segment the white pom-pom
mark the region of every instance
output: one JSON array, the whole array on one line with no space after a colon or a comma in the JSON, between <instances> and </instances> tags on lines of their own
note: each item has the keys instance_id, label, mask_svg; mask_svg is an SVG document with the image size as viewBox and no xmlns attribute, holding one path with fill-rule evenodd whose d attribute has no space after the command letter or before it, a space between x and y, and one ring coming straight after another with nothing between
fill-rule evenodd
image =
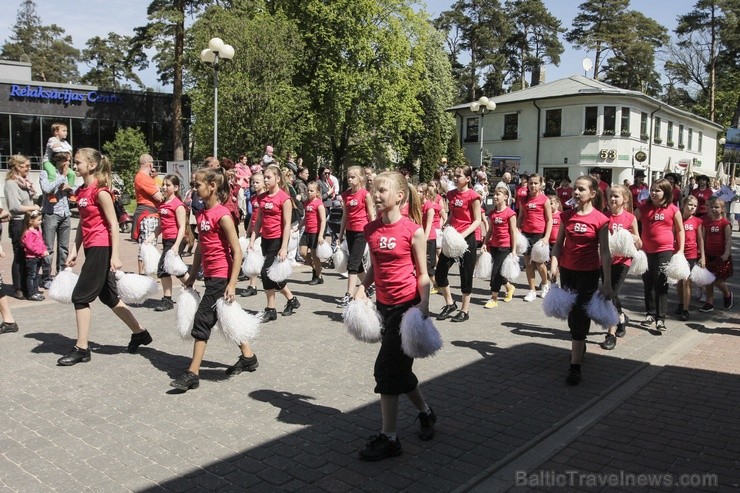
<instances>
[{"instance_id":1,"label":"white pom-pom","mask_svg":"<svg viewBox=\"0 0 740 493\"><path fill-rule=\"evenodd\" d=\"M489 280L491 278L492 264L492 260L490 252L482 252L479 256L476 262L473 275L476 278Z\"/></svg>"},{"instance_id":2,"label":"white pom-pom","mask_svg":"<svg viewBox=\"0 0 740 493\"><path fill-rule=\"evenodd\" d=\"M246 256L248 248L249 243L249 239L244 236L240 236L238 241L242 252L242 256Z\"/></svg>"},{"instance_id":3,"label":"white pom-pom","mask_svg":"<svg viewBox=\"0 0 740 493\"><path fill-rule=\"evenodd\" d=\"M683 253L675 253L664 269L664 271L667 277L676 281L688 279L691 273L689 264Z\"/></svg>"},{"instance_id":4,"label":"white pom-pom","mask_svg":"<svg viewBox=\"0 0 740 493\"><path fill-rule=\"evenodd\" d=\"M625 229L620 229L609 235L609 246L612 256L629 257L633 257L636 252L633 236L629 230Z\"/></svg>"},{"instance_id":5,"label":"white pom-pom","mask_svg":"<svg viewBox=\"0 0 740 493\"><path fill-rule=\"evenodd\" d=\"M330 243L326 241L318 244L315 252L319 259L323 262L327 260L332 257L332 249Z\"/></svg>"},{"instance_id":6,"label":"white pom-pom","mask_svg":"<svg viewBox=\"0 0 740 493\"><path fill-rule=\"evenodd\" d=\"M666 277L666 281L669 286L673 286L678 284L679 280L670 277Z\"/></svg>"},{"instance_id":7,"label":"white pom-pom","mask_svg":"<svg viewBox=\"0 0 740 493\"><path fill-rule=\"evenodd\" d=\"M216 307L219 324L226 338L240 345L249 342L254 339L259 335L260 329L261 318L255 315L250 314L243 310L237 302L227 303L222 297L216 301Z\"/></svg>"},{"instance_id":8,"label":"white pom-pom","mask_svg":"<svg viewBox=\"0 0 740 493\"><path fill-rule=\"evenodd\" d=\"M244 258L242 265L242 271L245 275L250 277L254 277L259 275L262 269L264 262L264 258L261 252L256 248L252 248L254 249L248 251Z\"/></svg>"},{"instance_id":9,"label":"white pom-pom","mask_svg":"<svg viewBox=\"0 0 740 493\"><path fill-rule=\"evenodd\" d=\"M506 279L511 282L515 281L521 274L521 270L518 257L514 253L507 255L507 256L502 264L501 271L501 275Z\"/></svg>"},{"instance_id":10,"label":"white pom-pom","mask_svg":"<svg viewBox=\"0 0 740 493\"><path fill-rule=\"evenodd\" d=\"M332 257L334 268L337 272L344 272L347 270L348 256L348 251L341 247L337 248ZM341 244L345 246L345 243Z\"/></svg>"},{"instance_id":11,"label":"white pom-pom","mask_svg":"<svg viewBox=\"0 0 740 493\"><path fill-rule=\"evenodd\" d=\"M543 301L543 311L546 316L564 320L568 319L569 314L577 298L577 293L564 289L553 283L551 283L551 287Z\"/></svg>"},{"instance_id":12,"label":"white pom-pom","mask_svg":"<svg viewBox=\"0 0 740 493\"><path fill-rule=\"evenodd\" d=\"M412 358L425 358L433 355L442 348L443 344L442 338L430 317L424 318L422 313L417 307L412 307L403 315L400 328L402 349L405 354Z\"/></svg>"},{"instance_id":13,"label":"white pom-pom","mask_svg":"<svg viewBox=\"0 0 740 493\"><path fill-rule=\"evenodd\" d=\"M369 246L370 245L366 244L363 254L362 265L363 263L363 268L365 272L368 272L372 264L372 260L370 254Z\"/></svg>"},{"instance_id":14,"label":"white pom-pom","mask_svg":"<svg viewBox=\"0 0 740 493\"><path fill-rule=\"evenodd\" d=\"M440 229L436 229L436 238L435 242L436 244L436 248L441 248L442 244L442 230Z\"/></svg>"},{"instance_id":15,"label":"white pom-pom","mask_svg":"<svg viewBox=\"0 0 740 493\"><path fill-rule=\"evenodd\" d=\"M716 276L706 268L700 267L697 263L691 271L690 280L696 285L702 287L710 285L715 282Z\"/></svg>"},{"instance_id":16,"label":"white pom-pom","mask_svg":"<svg viewBox=\"0 0 740 493\"><path fill-rule=\"evenodd\" d=\"M529 247L529 241L520 231L516 236L516 255L524 255Z\"/></svg>"},{"instance_id":17,"label":"white pom-pom","mask_svg":"<svg viewBox=\"0 0 740 493\"><path fill-rule=\"evenodd\" d=\"M630 267L628 273L632 275L641 275L647 271L648 265L647 256L643 250L637 250L632 258L631 266Z\"/></svg>"},{"instance_id":18,"label":"white pom-pom","mask_svg":"<svg viewBox=\"0 0 740 493\"><path fill-rule=\"evenodd\" d=\"M607 327L614 326L619 323L619 315L616 308L612 302L604 297L604 296L600 291L596 291L586 306L586 312L589 318L598 324Z\"/></svg>"},{"instance_id":19,"label":"white pom-pom","mask_svg":"<svg viewBox=\"0 0 740 493\"><path fill-rule=\"evenodd\" d=\"M442 251L448 258L455 259L463 256L468 249L468 245L465 239L454 227L448 226L442 232Z\"/></svg>"},{"instance_id":20,"label":"white pom-pom","mask_svg":"<svg viewBox=\"0 0 740 493\"><path fill-rule=\"evenodd\" d=\"M343 313L343 322L348 332L357 339L364 342L373 343L381 341L382 322L381 318L374 305L370 299L365 298L351 301L346 306Z\"/></svg>"},{"instance_id":21,"label":"white pom-pom","mask_svg":"<svg viewBox=\"0 0 740 493\"><path fill-rule=\"evenodd\" d=\"M171 275L178 277L185 275L188 271L188 267L181 258L174 250L170 249L165 255L164 264L164 271Z\"/></svg>"},{"instance_id":22,"label":"white pom-pom","mask_svg":"<svg viewBox=\"0 0 740 493\"><path fill-rule=\"evenodd\" d=\"M292 267L291 263L287 258L281 261L276 257L273 263L268 269L267 274L268 278L277 283L281 283L290 277L292 273Z\"/></svg>"},{"instance_id":23,"label":"white pom-pom","mask_svg":"<svg viewBox=\"0 0 740 493\"><path fill-rule=\"evenodd\" d=\"M546 242L542 241L538 241L532 248L531 253L531 261L537 263L544 263L549 262L550 258L550 250L549 246Z\"/></svg>"},{"instance_id":24,"label":"white pom-pom","mask_svg":"<svg viewBox=\"0 0 740 493\"><path fill-rule=\"evenodd\" d=\"M144 269L147 275L154 275L157 273L160 253L154 245L150 243L141 243L140 253Z\"/></svg>"},{"instance_id":25,"label":"white pom-pom","mask_svg":"<svg viewBox=\"0 0 740 493\"><path fill-rule=\"evenodd\" d=\"M201 300L199 295L193 288L186 288L181 291L177 301L176 316L176 325L178 333L182 339L188 339L192 337L191 334L194 322L194 318Z\"/></svg>"},{"instance_id":26,"label":"white pom-pom","mask_svg":"<svg viewBox=\"0 0 740 493\"><path fill-rule=\"evenodd\" d=\"M66 304L71 303L71 299L73 291L79 278L79 276L73 272L72 268L67 267L54 278L48 291L48 297L57 302Z\"/></svg>"},{"instance_id":27,"label":"white pom-pom","mask_svg":"<svg viewBox=\"0 0 740 493\"><path fill-rule=\"evenodd\" d=\"M122 271L117 271L116 273L118 296L125 304L137 304L142 302L150 296L157 294L159 289L158 284L155 280L148 276L129 273L125 273Z\"/></svg>"}]
</instances>

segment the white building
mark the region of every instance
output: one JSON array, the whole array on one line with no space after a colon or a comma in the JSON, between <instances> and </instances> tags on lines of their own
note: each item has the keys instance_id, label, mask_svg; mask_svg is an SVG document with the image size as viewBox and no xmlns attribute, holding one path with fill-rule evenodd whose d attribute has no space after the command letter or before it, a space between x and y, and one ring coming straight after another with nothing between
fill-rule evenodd
<instances>
[{"instance_id":1,"label":"white building","mask_svg":"<svg viewBox=\"0 0 740 493\"><path fill-rule=\"evenodd\" d=\"M465 156L476 167L480 165L480 152L492 157L493 171L499 174L505 170L535 173L554 178L567 175L574 179L596 166L603 169L602 180L621 184L625 178L632 182L635 170L643 170L654 178L668 171L684 174L688 171L715 177L716 164L717 136L724 128L708 120L672 106L639 92L621 89L586 77L577 75L492 98L498 107L481 115L472 111L467 103L447 109L455 114L457 128Z\"/></svg>"}]
</instances>

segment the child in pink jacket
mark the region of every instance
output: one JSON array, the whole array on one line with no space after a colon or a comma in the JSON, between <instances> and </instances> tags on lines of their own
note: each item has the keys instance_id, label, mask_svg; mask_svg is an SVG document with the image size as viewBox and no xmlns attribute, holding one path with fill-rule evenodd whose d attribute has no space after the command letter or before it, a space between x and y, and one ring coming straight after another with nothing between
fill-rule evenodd
<instances>
[{"instance_id":1,"label":"child in pink jacket","mask_svg":"<svg viewBox=\"0 0 740 493\"><path fill-rule=\"evenodd\" d=\"M32 211L25 214L24 222L25 230L22 235L21 241L24 249L26 262L26 279L28 294L28 299L32 301L44 301L44 296L39 293L39 284L38 273L43 260L49 253L43 239L41 230L42 216L39 211Z\"/></svg>"}]
</instances>

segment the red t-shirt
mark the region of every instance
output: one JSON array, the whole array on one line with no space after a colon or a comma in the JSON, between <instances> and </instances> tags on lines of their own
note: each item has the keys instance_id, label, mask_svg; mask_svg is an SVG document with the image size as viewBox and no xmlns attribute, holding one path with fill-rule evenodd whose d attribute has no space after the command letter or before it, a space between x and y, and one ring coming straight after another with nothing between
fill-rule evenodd
<instances>
[{"instance_id":1,"label":"red t-shirt","mask_svg":"<svg viewBox=\"0 0 740 493\"><path fill-rule=\"evenodd\" d=\"M265 239L276 239L282 237L283 218L282 215L282 207L285 202L290 200L290 196L283 190L279 189L275 195L271 196L267 192L263 193L258 196L262 221L261 228L261 236Z\"/></svg>"},{"instance_id":2,"label":"red t-shirt","mask_svg":"<svg viewBox=\"0 0 740 493\"><path fill-rule=\"evenodd\" d=\"M703 222L704 233L705 237L705 253L706 257L718 257L724 254L727 239L725 237L725 227L731 224L726 218L722 218L715 220L713 220L707 217Z\"/></svg>"},{"instance_id":3,"label":"red t-shirt","mask_svg":"<svg viewBox=\"0 0 740 493\"><path fill-rule=\"evenodd\" d=\"M638 198L642 191L649 188L644 184L640 185L632 184L629 188L633 201L633 209L637 209L640 206L646 203L648 199L640 200Z\"/></svg>"},{"instance_id":4,"label":"red t-shirt","mask_svg":"<svg viewBox=\"0 0 740 493\"><path fill-rule=\"evenodd\" d=\"M527 184L523 184L518 187L515 192L516 198L516 207L518 211L521 207L526 200L529 194Z\"/></svg>"},{"instance_id":5,"label":"red t-shirt","mask_svg":"<svg viewBox=\"0 0 740 493\"><path fill-rule=\"evenodd\" d=\"M516 214L510 207L506 207L501 211L494 209L489 214L489 221L491 230L491 234L489 240L488 245L493 247L504 248L511 248L510 218L515 216Z\"/></svg>"},{"instance_id":6,"label":"red t-shirt","mask_svg":"<svg viewBox=\"0 0 740 493\"><path fill-rule=\"evenodd\" d=\"M695 215L700 216L700 217L706 215L708 211L707 206L707 201L711 198L713 194L713 190L709 187L701 191L698 187L692 190L691 193L692 196L696 197L698 203Z\"/></svg>"},{"instance_id":7,"label":"red t-shirt","mask_svg":"<svg viewBox=\"0 0 740 493\"><path fill-rule=\"evenodd\" d=\"M697 259L699 256L697 232L702 224L702 220L694 215L683 222L685 235L684 254L686 259ZM674 252L678 251L678 246L676 243L674 247Z\"/></svg>"},{"instance_id":8,"label":"red t-shirt","mask_svg":"<svg viewBox=\"0 0 740 493\"><path fill-rule=\"evenodd\" d=\"M427 217L429 210L433 210L434 214L431 223L430 233L428 240L436 240L437 237L436 230L440 228L440 216L441 204L435 201L426 200L423 205L422 213L424 226L426 228L428 220Z\"/></svg>"},{"instance_id":9,"label":"red t-shirt","mask_svg":"<svg viewBox=\"0 0 740 493\"><path fill-rule=\"evenodd\" d=\"M374 279L376 287L377 302L387 305L396 305L414 300L418 296L418 291L412 242L414 234L421 226L404 217L392 224L384 224L381 216L367 224L363 230L373 257Z\"/></svg>"},{"instance_id":10,"label":"red t-shirt","mask_svg":"<svg viewBox=\"0 0 740 493\"><path fill-rule=\"evenodd\" d=\"M104 215L98 199L98 193L104 192L112 195L110 191L107 187L98 187L96 181L90 185L83 185L78 188L76 195L82 231L82 243L84 248L101 246L106 247L111 247L111 227L108 223Z\"/></svg>"},{"instance_id":11,"label":"red t-shirt","mask_svg":"<svg viewBox=\"0 0 740 493\"><path fill-rule=\"evenodd\" d=\"M349 190L344 191L341 195L347 216L345 221L345 227L346 231L359 232L363 231L364 227L368 220L366 205L365 199L370 194L366 189L360 188L357 192L353 193Z\"/></svg>"},{"instance_id":12,"label":"red t-shirt","mask_svg":"<svg viewBox=\"0 0 740 493\"><path fill-rule=\"evenodd\" d=\"M175 240L178 232L178 227L176 217L176 211L178 207L184 207L184 205L180 199L173 195L172 200L163 202L159 207L160 225L163 240Z\"/></svg>"},{"instance_id":13,"label":"red t-shirt","mask_svg":"<svg viewBox=\"0 0 740 493\"><path fill-rule=\"evenodd\" d=\"M552 245L557 241L557 237L559 232L559 228L561 220L561 211L554 211L552 214L552 227L550 236L549 240L549 244Z\"/></svg>"},{"instance_id":14,"label":"red t-shirt","mask_svg":"<svg viewBox=\"0 0 740 493\"><path fill-rule=\"evenodd\" d=\"M259 208L259 195L253 195L250 199L252 206L252 215L250 221L250 225L253 229L259 216L260 209Z\"/></svg>"},{"instance_id":15,"label":"red t-shirt","mask_svg":"<svg viewBox=\"0 0 740 493\"><path fill-rule=\"evenodd\" d=\"M475 207L480 205L475 203L480 201L480 196L472 189L469 188L464 191L460 191L455 189L447 193L447 198L449 206L450 215L449 224L461 233L471 225L473 221L474 215L473 211Z\"/></svg>"},{"instance_id":16,"label":"red t-shirt","mask_svg":"<svg viewBox=\"0 0 740 493\"><path fill-rule=\"evenodd\" d=\"M574 209L561 213L561 227L565 227L565 239L559 260L561 266L574 271L591 271L598 270L600 266L599 245L599 232L608 222L607 217L601 212L595 209L584 215L580 215Z\"/></svg>"},{"instance_id":17,"label":"red t-shirt","mask_svg":"<svg viewBox=\"0 0 740 493\"><path fill-rule=\"evenodd\" d=\"M570 205L566 205L566 202L573 197L573 187L560 187L556 189L556 193L561 203L563 210L568 210L574 207Z\"/></svg>"},{"instance_id":18,"label":"red t-shirt","mask_svg":"<svg viewBox=\"0 0 740 493\"><path fill-rule=\"evenodd\" d=\"M623 210L619 215L613 215L609 210L606 214L609 221L609 230L612 234L619 230L624 229L631 233L632 232L631 228L635 218L634 214ZM631 257L613 256L612 259L612 265L624 265L631 266Z\"/></svg>"},{"instance_id":19,"label":"red t-shirt","mask_svg":"<svg viewBox=\"0 0 740 493\"><path fill-rule=\"evenodd\" d=\"M674 242L674 234L673 227L675 215L680 213L675 205L670 204L666 207L656 206L650 201L639 208L641 215L642 232L641 237L643 244L643 250L647 253L655 253L673 250Z\"/></svg>"},{"instance_id":20,"label":"red t-shirt","mask_svg":"<svg viewBox=\"0 0 740 493\"><path fill-rule=\"evenodd\" d=\"M320 218L320 214L319 210L320 206L323 206L323 202L318 198L316 198L306 204L305 209L305 232L311 234L315 234L319 232Z\"/></svg>"},{"instance_id":21,"label":"red t-shirt","mask_svg":"<svg viewBox=\"0 0 740 493\"><path fill-rule=\"evenodd\" d=\"M550 207L549 200L547 196L542 193L539 193L534 197L527 196L523 203L522 209L523 217L521 228L523 233L537 234L544 233L546 228L546 218L545 207Z\"/></svg>"},{"instance_id":22,"label":"red t-shirt","mask_svg":"<svg viewBox=\"0 0 740 493\"><path fill-rule=\"evenodd\" d=\"M673 191L673 204L680 208L680 204L682 191L681 190L678 186L674 186Z\"/></svg>"},{"instance_id":23,"label":"red t-shirt","mask_svg":"<svg viewBox=\"0 0 740 493\"><path fill-rule=\"evenodd\" d=\"M204 277L223 278L229 278L233 261L231 247L225 231L221 227L219 222L225 215L231 220L230 211L223 204L218 204L210 209L204 209L198 218L199 240L201 256L201 262Z\"/></svg>"}]
</instances>

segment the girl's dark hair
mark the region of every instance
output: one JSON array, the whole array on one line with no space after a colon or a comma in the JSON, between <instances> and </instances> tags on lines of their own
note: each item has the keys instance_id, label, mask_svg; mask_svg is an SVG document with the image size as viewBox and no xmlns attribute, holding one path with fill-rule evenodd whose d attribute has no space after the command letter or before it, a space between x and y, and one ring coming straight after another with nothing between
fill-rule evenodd
<instances>
[{"instance_id":1,"label":"girl's dark hair","mask_svg":"<svg viewBox=\"0 0 740 493\"><path fill-rule=\"evenodd\" d=\"M590 189L596 191L594 198L592 199L592 203L595 209L599 211L603 210L604 203L603 202L604 198L602 193L595 178L589 175L579 176L576 180L576 182L581 181L588 181Z\"/></svg>"},{"instance_id":2,"label":"girl's dark hair","mask_svg":"<svg viewBox=\"0 0 740 493\"><path fill-rule=\"evenodd\" d=\"M221 165L225 170L229 170L234 169L235 165L234 161L230 159L226 158L221 161Z\"/></svg>"},{"instance_id":3,"label":"girl's dark hair","mask_svg":"<svg viewBox=\"0 0 740 493\"><path fill-rule=\"evenodd\" d=\"M667 179L663 178L652 183L651 189L656 187L663 191L664 193L663 199L660 205L662 207L666 207L672 203L673 195L673 188L670 182Z\"/></svg>"},{"instance_id":4,"label":"girl's dark hair","mask_svg":"<svg viewBox=\"0 0 740 493\"><path fill-rule=\"evenodd\" d=\"M220 168L200 168L196 173L197 176L202 176L204 181L207 183L212 183L216 185L216 191L217 197L220 203L223 204L230 199L231 190L224 170Z\"/></svg>"},{"instance_id":5,"label":"girl's dark hair","mask_svg":"<svg viewBox=\"0 0 740 493\"><path fill-rule=\"evenodd\" d=\"M24 214L24 218L23 225L22 235L28 230L30 229L30 225L31 221L37 217L41 216L41 211L29 211Z\"/></svg>"},{"instance_id":6,"label":"girl's dark hair","mask_svg":"<svg viewBox=\"0 0 740 493\"><path fill-rule=\"evenodd\" d=\"M468 165L461 165L456 167L455 166L455 171L458 169L462 170L464 176L469 177L467 178L472 178L472 168Z\"/></svg>"},{"instance_id":7,"label":"girl's dark hair","mask_svg":"<svg viewBox=\"0 0 740 493\"><path fill-rule=\"evenodd\" d=\"M165 176L164 181L169 181L175 186L179 188L175 191L175 195L177 198L181 198L180 193L180 187L181 185L180 180L178 176L174 174L169 174Z\"/></svg>"}]
</instances>

